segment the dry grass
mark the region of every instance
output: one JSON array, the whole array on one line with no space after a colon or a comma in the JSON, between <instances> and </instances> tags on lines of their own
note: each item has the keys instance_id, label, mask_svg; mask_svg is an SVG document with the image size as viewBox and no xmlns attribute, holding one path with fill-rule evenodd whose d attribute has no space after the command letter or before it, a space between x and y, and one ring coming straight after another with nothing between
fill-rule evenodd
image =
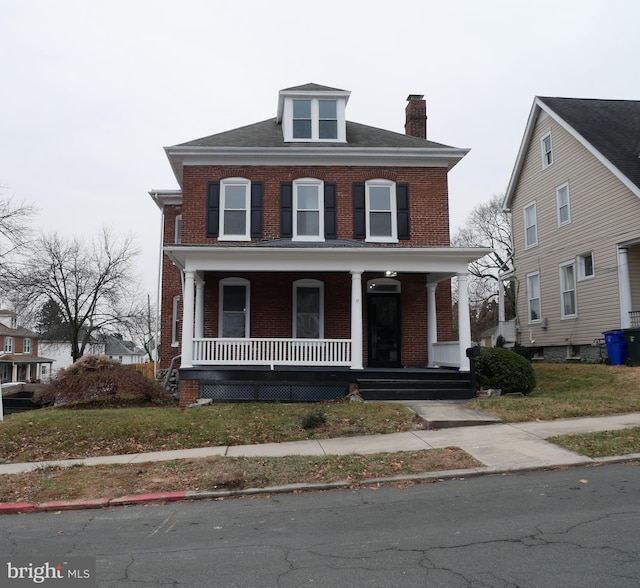
<instances>
[{"instance_id":1,"label":"dry grass","mask_svg":"<svg viewBox=\"0 0 640 588\"><path fill-rule=\"evenodd\" d=\"M5 475L0 478L0 502L44 502L56 500L85 500L106 497L115 497L133 494L188 490L207 491L265 487L298 483L323 483L346 480L353 483L372 478L476 467L482 465L459 448L449 448L409 452L382 453L371 455L324 456L318 457L295 456L272 458L241 458L219 457L130 465L78 466L67 468L44 468L22 475Z\"/></svg>"},{"instance_id":2,"label":"dry grass","mask_svg":"<svg viewBox=\"0 0 640 588\"><path fill-rule=\"evenodd\" d=\"M419 420L413 412L401 405L382 403L357 403L335 402L322 404L300 404L254 403L216 404L202 408L185 410L173 407L101 409L97 410L60 410L46 409L8 416L0 425L0 463L41 461L193 448L207 446L242 445L390 433L412 430ZM305 429L309 415L322 411L325 420L317 426Z\"/></svg>"},{"instance_id":3,"label":"dry grass","mask_svg":"<svg viewBox=\"0 0 640 588\"><path fill-rule=\"evenodd\" d=\"M532 393L525 397L502 397L472 400L468 405L498 417L504 422L518 422L601 415L640 411L640 368L632 368L625 366L609 366L601 364L559 364L542 363L534 365L538 385Z\"/></svg>"}]
</instances>

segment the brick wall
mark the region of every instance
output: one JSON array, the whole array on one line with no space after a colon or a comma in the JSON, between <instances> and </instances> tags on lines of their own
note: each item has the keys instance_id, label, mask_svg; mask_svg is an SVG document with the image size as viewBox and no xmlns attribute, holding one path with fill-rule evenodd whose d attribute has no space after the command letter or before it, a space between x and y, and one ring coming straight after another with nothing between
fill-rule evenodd
<instances>
[{"instance_id":1,"label":"brick wall","mask_svg":"<svg viewBox=\"0 0 640 588\"><path fill-rule=\"evenodd\" d=\"M400 242L392 247L440 247L449 245L448 189L446 168L427 168L397 167L383 168L335 166L298 167L270 166L240 167L186 166L184 170L183 205L164 207L164 244L174 243L175 216L182 213L182 243L215 245L218 239L206 237L206 213L208 182L231 177L243 177L263 184L263 240L280 238L280 183L308 176L337 184L337 238L353 240L353 183L379 178L409 184L410 226L410 240ZM280 280L274 280L273 274L254 273L232 277L244 277L251 282L251 337L292 337L292 283L298 279L321 279L325 285L325 338L348 338L350 333L351 278L349 274L327 274L288 273ZM403 365L425 365L427 361L426 330L426 297L424 276L398 276L402 283ZM166 369L172 357L180 353L180 348L171 346L173 296L182 296L180 273L168 257L163 257L163 288L161 312L160 366ZM205 275L205 337L218 337L218 298L219 280L231 274L211 273ZM436 291L438 326L438 340L451 340L451 306L450 285L448 281L439 285ZM365 364L367 357L366 331L363 350ZM363 276L363 289L367 280L378 275ZM366 303L363 320L366 329Z\"/></svg>"},{"instance_id":2,"label":"brick wall","mask_svg":"<svg viewBox=\"0 0 640 588\"><path fill-rule=\"evenodd\" d=\"M182 242L216 244L217 238L206 238L206 214L208 182L231 177L243 177L255 182L262 182L264 193L263 222L263 240L280 238L280 186L282 182L309 177L337 184L337 235L339 239L353 239L353 183L376 179L386 179L399 183L409 184L410 221L410 240L399 242L399 246L449 246L448 184L446 168L384 168L333 166L303 167L269 166L241 167L188 166L184 168ZM174 221L168 213L165 217L165 236L172 233Z\"/></svg>"}]
</instances>

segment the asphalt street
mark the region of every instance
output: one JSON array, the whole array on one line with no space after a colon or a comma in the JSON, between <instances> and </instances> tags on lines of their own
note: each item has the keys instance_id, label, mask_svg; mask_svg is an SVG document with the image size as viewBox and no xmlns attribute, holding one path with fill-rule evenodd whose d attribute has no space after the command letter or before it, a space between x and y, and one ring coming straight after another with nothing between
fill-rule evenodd
<instances>
[{"instance_id":1,"label":"asphalt street","mask_svg":"<svg viewBox=\"0 0 640 588\"><path fill-rule=\"evenodd\" d=\"M414 485L277 495L247 498L7 516L1 519L0 551L8 556L51 554L55 556L95 555L99 587L141 586L238 587L425 587L624 587L640 585L640 467L637 462L485 476Z\"/></svg>"}]
</instances>

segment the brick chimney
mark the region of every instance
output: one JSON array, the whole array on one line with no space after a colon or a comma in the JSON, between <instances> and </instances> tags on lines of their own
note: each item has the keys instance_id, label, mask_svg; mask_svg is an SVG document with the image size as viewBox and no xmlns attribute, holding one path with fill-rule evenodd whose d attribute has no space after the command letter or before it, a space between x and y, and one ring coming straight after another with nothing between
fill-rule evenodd
<instances>
[{"instance_id":1,"label":"brick chimney","mask_svg":"<svg viewBox=\"0 0 640 588\"><path fill-rule=\"evenodd\" d=\"M405 130L406 135L414 136L419 138L426 139L427 118L426 111L426 102L423 95L412 94L407 97L408 103L405 110L406 115Z\"/></svg>"}]
</instances>

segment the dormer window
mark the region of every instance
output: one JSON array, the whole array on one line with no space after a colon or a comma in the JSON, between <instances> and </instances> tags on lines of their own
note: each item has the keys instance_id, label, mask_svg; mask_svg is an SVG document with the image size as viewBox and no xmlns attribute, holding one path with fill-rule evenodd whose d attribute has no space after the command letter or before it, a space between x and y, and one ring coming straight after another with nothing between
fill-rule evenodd
<instances>
[{"instance_id":1,"label":"dormer window","mask_svg":"<svg viewBox=\"0 0 640 588\"><path fill-rule=\"evenodd\" d=\"M312 100L293 100L293 139L312 139L312 118L311 114L312 104Z\"/></svg>"},{"instance_id":2,"label":"dormer window","mask_svg":"<svg viewBox=\"0 0 640 588\"><path fill-rule=\"evenodd\" d=\"M337 129L337 100L313 99L293 99L293 140L337 140L338 136Z\"/></svg>"},{"instance_id":3,"label":"dormer window","mask_svg":"<svg viewBox=\"0 0 640 588\"><path fill-rule=\"evenodd\" d=\"M319 139L337 139L337 104L336 100L318 100L319 112Z\"/></svg>"},{"instance_id":4,"label":"dormer window","mask_svg":"<svg viewBox=\"0 0 640 588\"><path fill-rule=\"evenodd\" d=\"M312 84L280 91L278 111L278 120L281 124L285 141L296 142L346 142L345 106L349 96L349 92Z\"/></svg>"}]
</instances>

